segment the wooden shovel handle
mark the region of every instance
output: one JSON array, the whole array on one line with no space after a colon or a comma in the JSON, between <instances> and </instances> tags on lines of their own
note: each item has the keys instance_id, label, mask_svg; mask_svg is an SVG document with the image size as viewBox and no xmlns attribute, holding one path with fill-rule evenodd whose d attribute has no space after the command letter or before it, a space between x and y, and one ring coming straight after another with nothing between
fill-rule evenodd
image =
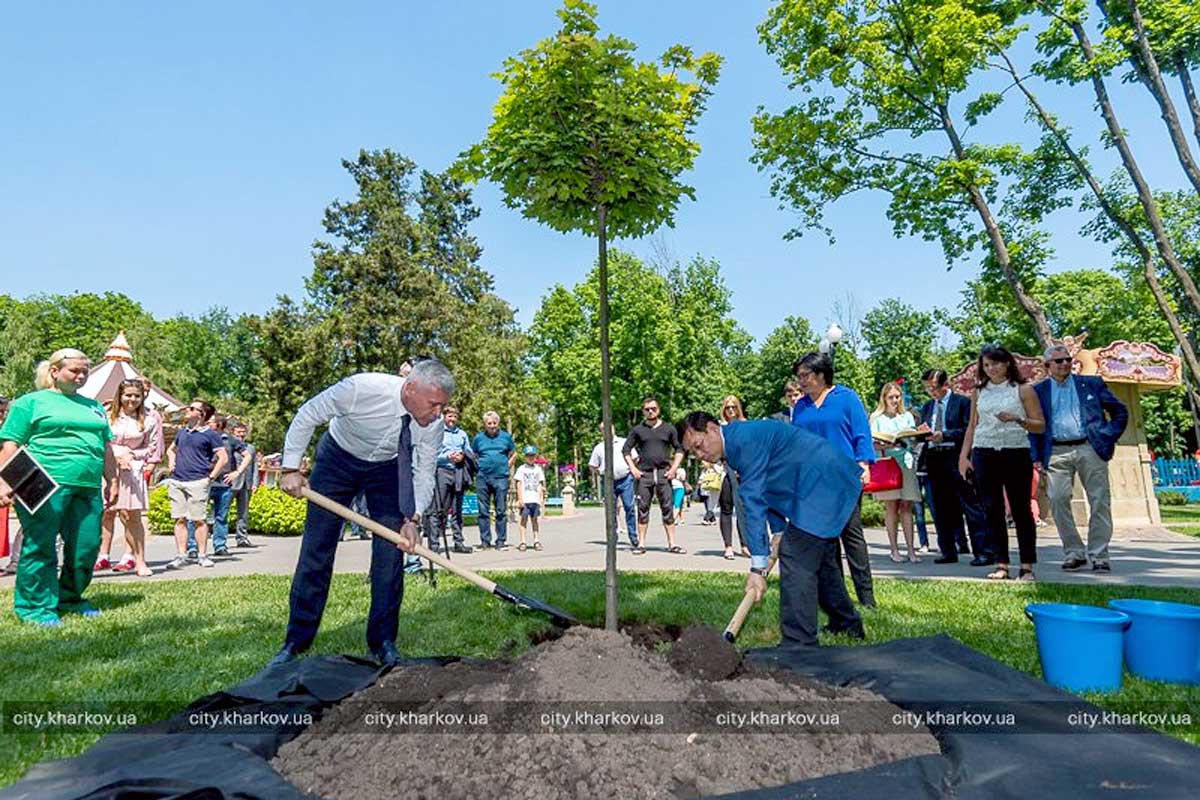
<instances>
[{"instance_id":1,"label":"wooden shovel handle","mask_svg":"<svg viewBox=\"0 0 1200 800\"><path fill-rule=\"evenodd\" d=\"M399 533L313 490L305 485L301 491L306 499L348 521L358 524L375 535L399 546L403 540ZM472 571L456 564L429 549L418 542L410 551L414 554L425 558L490 593L494 592L497 584Z\"/></svg>"},{"instance_id":2,"label":"wooden shovel handle","mask_svg":"<svg viewBox=\"0 0 1200 800\"><path fill-rule=\"evenodd\" d=\"M751 590L747 590L723 634L728 642L735 641L746 618L755 604L754 594ZM765 572L764 579L769 575L777 562L780 536L775 536L772 543L771 552Z\"/></svg>"}]
</instances>

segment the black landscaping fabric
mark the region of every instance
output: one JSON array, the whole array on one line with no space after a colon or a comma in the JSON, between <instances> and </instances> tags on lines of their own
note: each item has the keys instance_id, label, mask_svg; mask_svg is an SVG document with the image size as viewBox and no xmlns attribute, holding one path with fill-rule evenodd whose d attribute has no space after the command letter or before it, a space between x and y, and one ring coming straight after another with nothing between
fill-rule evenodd
<instances>
[{"instance_id":1,"label":"black landscaping fabric","mask_svg":"<svg viewBox=\"0 0 1200 800\"><path fill-rule=\"evenodd\" d=\"M770 789L723 796L742 798L843 798L893 800L913 798L1080 798L1105 797L1170 799L1200 797L1200 749L1155 732L1116 731L1066 734L1059 721L1067 709L1100 714L1100 709L997 662L947 636L892 641L875 646L752 650L747 656L756 664L785 668L835 685L862 685L908 711L923 712L1018 701L1024 709L1014 733L997 733L946 725L931 725L943 754L913 758L857 772L834 775ZM21 782L0 791L0 800L291 800L309 797L283 780L267 763L282 744L298 734L302 726L285 724L265 733L197 733L188 718L196 712L262 711L318 717L322 709L372 685L381 673L373 664L350 657L313 657L262 672L240 685L201 699L170 720L105 736L80 757L36 765ZM409 660L406 664L451 663L456 658ZM1053 718L1038 719L1039 703L1053 708Z\"/></svg>"}]
</instances>

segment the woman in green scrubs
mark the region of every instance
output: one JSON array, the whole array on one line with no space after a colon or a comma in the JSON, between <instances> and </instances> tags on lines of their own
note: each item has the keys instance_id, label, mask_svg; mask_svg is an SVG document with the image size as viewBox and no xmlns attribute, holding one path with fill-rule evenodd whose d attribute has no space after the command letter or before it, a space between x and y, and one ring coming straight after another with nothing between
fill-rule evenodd
<instances>
[{"instance_id":1,"label":"woman in green scrubs","mask_svg":"<svg viewBox=\"0 0 1200 800\"><path fill-rule=\"evenodd\" d=\"M0 434L0 464L23 445L60 487L33 515L18 503L16 509L24 536L15 585L14 610L21 620L47 626L61 625L59 613L79 613L90 618L100 613L81 597L90 582L100 540L100 527L103 510L102 476L115 474L115 465L107 445L112 436L102 404L78 394L89 374L90 362L84 353L69 348L56 351L49 360L38 365L35 383L38 389L13 401ZM9 487L0 482L0 507L13 503ZM58 570L56 540L60 534L64 542L62 570Z\"/></svg>"}]
</instances>

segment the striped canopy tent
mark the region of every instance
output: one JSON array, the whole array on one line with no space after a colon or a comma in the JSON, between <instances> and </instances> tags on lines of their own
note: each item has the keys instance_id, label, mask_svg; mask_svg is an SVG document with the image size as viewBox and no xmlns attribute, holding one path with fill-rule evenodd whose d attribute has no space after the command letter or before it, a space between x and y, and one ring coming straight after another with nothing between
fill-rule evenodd
<instances>
[{"instance_id":1,"label":"striped canopy tent","mask_svg":"<svg viewBox=\"0 0 1200 800\"><path fill-rule=\"evenodd\" d=\"M91 371L85 385L78 391L83 395L107 403L114 398L122 381L135 378L144 379L143 375L133 367L131 349L122 330L113 341L105 355L103 361ZM165 415L183 408L183 403L152 383L146 406L156 409Z\"/></svg>"}]
</instances>

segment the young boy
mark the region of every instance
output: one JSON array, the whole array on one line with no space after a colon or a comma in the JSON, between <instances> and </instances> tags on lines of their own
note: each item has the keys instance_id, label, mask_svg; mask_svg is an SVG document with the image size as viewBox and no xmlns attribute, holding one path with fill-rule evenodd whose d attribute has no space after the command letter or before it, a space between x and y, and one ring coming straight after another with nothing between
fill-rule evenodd
<instances>
[{"instance_id":1,"label":"young boy","mask_svg":"<svg viewBox=\"0 0 1200 800\"><path fill-rule=\"evenodd\" d=\"M525 463L516 470L515 477L519 486L521 507L520 518L520 542L518 551L526 551L526 521L532 518L533 536L533 550L543 550L539 537L539 516L545 503L546 483L543 468L533 463L538 449L530 444L524 449Z\"/></svg>"}]
</instances>

